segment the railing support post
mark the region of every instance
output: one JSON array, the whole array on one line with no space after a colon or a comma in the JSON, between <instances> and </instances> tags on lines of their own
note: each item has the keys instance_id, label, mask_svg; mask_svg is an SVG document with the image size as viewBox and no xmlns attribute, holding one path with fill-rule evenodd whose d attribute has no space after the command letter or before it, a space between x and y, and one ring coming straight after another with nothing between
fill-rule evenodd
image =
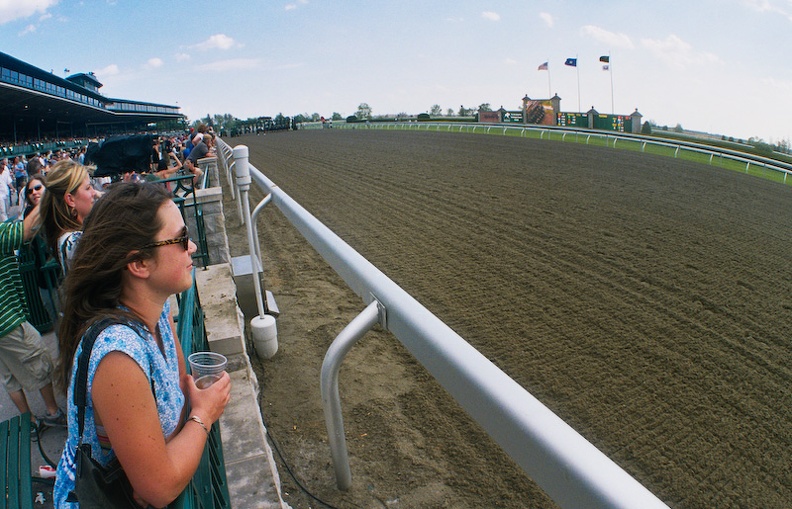
<instances>
[{"instance_id":1,"label":"railing support post","mask_svg":"<svg viewBox=\"0 0 792 509\"><path fill-rule=\"evenodd\" d=\"M332 458L335 470L337 486L342 491L348 490L351 485L351 474L349 463L340 398L338 390L338 376L341 364L346 355L360 338L375 325L380 321L380 305L378 301L374 300L342 330L328 349L323 362L321 372L321 392L325 418Z\"/></svg>"},{"instance_id":2,"label":"railing support post","mask_svg":"<svg viewBox=\"0 0 792 509\"><path fill-rule=\"evenodd\" d=\"M251 263L253 270L257 272L257 242L254 236L254 230L251 217L249 198L249 192L251 181L249 162L249 148L244 145L239 145L233 148L233 154L235 162L235 172L248 240ZM278 345L275 319L265 313L264 299L261 282L257 274L254 274L253 281L257 307L259 314L251 320L251 330L258 354L269 359L277 352Z\"/></svg>"}]
</instances>

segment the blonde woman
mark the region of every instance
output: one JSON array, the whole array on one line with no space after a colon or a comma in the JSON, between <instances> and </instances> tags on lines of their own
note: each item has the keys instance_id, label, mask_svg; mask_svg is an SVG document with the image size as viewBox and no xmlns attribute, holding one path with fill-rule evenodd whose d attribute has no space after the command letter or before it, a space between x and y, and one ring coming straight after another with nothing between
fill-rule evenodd
<instances>
[{"instance_id":1,"label":"blonde woman","mask_svg":"<svg viewBox=\"0 0 792 509\"><path fill-rule=\"evenodd\" d=\"M100 193L92 186L87 167L68 159L57 162L47 174L47 191L41 201L41 215L47 241L50 249L59 261L63 274L67 274L78 241L82 233L82 224Z\"/></svg>"}]
</instances>

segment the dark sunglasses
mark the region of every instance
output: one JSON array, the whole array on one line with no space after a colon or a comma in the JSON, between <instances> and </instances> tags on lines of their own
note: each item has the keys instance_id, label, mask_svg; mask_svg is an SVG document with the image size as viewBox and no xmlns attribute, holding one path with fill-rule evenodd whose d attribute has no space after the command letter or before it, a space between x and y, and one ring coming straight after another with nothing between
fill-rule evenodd
<instances>
[{"instance_id":1,"label":"dark sunglasses","mask_svg":"<svg viewBox=\"0 0 792 509\"><path fill-rule=\"evenodd\" d=\"M31 188L27 188L27 194L30 194L34 191L38 191L42 189L43 187L43 185L39 184L40 185L35 185L35 186Z\"/></svg>"},{"instance_id":2,"label":"dark sunglasses","mask_svg":"<svg viewBox=\"0 0 792 509\"><path fill-rule=\"evenodd\" d=\"M175 244L181 244L182 248L187 251L189 247L189 240L190 240L187 227L185 225L182 230L182 235L178 237L166 240L159 241L148 244L143 246L142 249L153 248Z\"/></svg>"}]
</instances>

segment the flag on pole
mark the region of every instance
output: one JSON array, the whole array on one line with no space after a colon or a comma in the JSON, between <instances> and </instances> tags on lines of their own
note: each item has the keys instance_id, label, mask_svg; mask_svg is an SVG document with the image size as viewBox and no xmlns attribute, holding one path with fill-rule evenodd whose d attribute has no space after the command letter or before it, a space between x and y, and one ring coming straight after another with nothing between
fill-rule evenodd
<instances>
[{"instance_id":1,"label":"flag on pole","mask_svg":"<svg viewBox=\"0 0 792 509\"><path fill-rule=\"evenodd\" d=\"M539 65L537 70L549 70L548 63L549 62L544 62L543 64Z\"/></svg>"},{"instance_id":2,"label":"flag on pole","mask_svg":"<svg viewBox=\"0 0 792 509\"><path fill-rule=\"evenodd\" d=\"M577 66L577 58L567 58L565 62L565 65L575 67Z\"/></svg>"},{"instance_id":3,"label":"flag on pole","mask_svg":"<svg viewBox=\"0 0 792 509\"><path fill-rule=\"evenodd\" d=\"M603 65L602 68L603 71L609 71L609 65L607 64L605 65Z\"/></svg>"},{"instance_id":4,"label":"flag on pole","mask_svg":"<svg viewBox=\"0 0 792 509\"><path fill-rule=\"evenodd\" d=\"M599 59L600 62L609 63L610 57L609 55L602 55L604 56L600 56Z\"/></svg>"}]
</instances>

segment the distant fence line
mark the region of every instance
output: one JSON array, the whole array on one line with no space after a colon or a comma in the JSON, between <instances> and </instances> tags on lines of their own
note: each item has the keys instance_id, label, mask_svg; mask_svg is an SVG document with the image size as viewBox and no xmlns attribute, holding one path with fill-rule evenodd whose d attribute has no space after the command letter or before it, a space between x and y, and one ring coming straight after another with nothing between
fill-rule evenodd
<instances>
[{"instance_id":1,"label":"distant fence line","mask_svg":"<svg viewBox=\"0 0 792 509\"><path fill-rule=\"evenodd\" d=\"M461 337L290 197L249 162L247 146L242 145L232 148L218 137L219 165L228 177L233 196L240 197L240 189L233 190L237 182L246 187L251 180L268 196L264 199L275 205L367 306L339 335L328 350L322 369L322 393L329 441L339 489L346 490L351 483L337 384L337 371L344 356L370 327L378 323L396 337L458 403L549 496L564 508L668 508L665 504Z\"/></svg>"},{"instance_id":2,"label":"distant fence line","mask_svg":"<svg viewBox=\"0 0 792 509\"><path fill-rule=\"evenodd\" d=\"M480 133L509 135L523 137L533 136L541 139L565 141L574 134L576 142L617 148L617 145L637 146L641 152L647 152L647 147L662 147L673 152L673 157L678 158L685 152L700 154L708 164L714 164L716 160L728 160L742 165L741 170L748 173L766 176L763 172L770 172L775 175L769 179L792 185L792 164L775 159L705 144L679 140L667 140L644 135L556 126L441 122L371 122L347 123L338 121L332 124L333 128L352 129L406 130L423 131ZM320 123L303 123L300 128L319 129L324 126ZM730 164L729 168L738 169Z\"/></svg>"}]
</instances>

